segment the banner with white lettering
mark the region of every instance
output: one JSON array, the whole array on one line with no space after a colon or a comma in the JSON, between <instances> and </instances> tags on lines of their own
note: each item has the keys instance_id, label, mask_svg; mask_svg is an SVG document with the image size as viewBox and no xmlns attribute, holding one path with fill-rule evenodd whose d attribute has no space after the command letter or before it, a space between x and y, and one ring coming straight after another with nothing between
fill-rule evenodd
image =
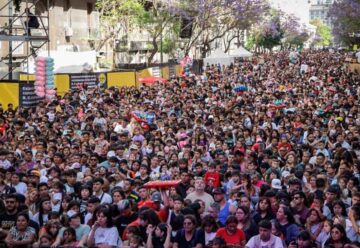
<instances>
[{"instance_id":1,"label":"banner with white lettering","mask_svg":"<svg viewBox=\"0 0 360 248\"><path fill-rule=\"evenodd\" d=\"M31 82L21 83L19 85L19 105L25 108L27 108L36 107L39 103L40 102L44 100L45 99L36 95L35 90L34 82L32 80Z\"/></svg>"}]
</instances>

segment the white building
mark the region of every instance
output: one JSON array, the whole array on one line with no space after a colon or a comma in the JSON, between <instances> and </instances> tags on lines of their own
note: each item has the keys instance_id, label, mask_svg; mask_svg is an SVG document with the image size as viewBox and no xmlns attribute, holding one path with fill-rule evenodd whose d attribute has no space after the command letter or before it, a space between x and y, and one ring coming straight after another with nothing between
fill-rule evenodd
<instances>
[{"instance_id":1,"label":"white building","mask_svg":"<svg viewBox=\"0 0 360 248\"><path fill-rule=\"evenodd\" d=\"M310 12L310 20L318 19L322 21L324 23L330 26L331 26L331 22L327 15L328 15L328 11L330 7L334 1L332 0L313 0L311 1Z\"/></svg>"}]
</instances>

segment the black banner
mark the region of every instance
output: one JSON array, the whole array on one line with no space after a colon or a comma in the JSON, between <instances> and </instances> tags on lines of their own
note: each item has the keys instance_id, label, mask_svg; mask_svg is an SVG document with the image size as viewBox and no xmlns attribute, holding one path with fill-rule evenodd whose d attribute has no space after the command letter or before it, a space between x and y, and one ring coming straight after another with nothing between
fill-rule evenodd
<instances>
[{"instance_id":1,"label":"black banner","mask_svg":"<svg viewBox=\"0 0 360 248\"><path fill-rule=\"evenodd\" d=\"M85 86L88 88L93 88L97 86L99 86L103 88L107 88L107 73L86 73L88 74L82 73L78 73L74 74L69 74L70 82L70 90L79 89L79 87L87 85Z\"/></svg>"},{"instance_id":2,"label":"black banner","mask_svg":"<svg viewBox=\"0 0 360 248\"><path fill-rule=\"evenodd\" d=\"M40 102L44 100L46 98L42 98L36 95L35 90L34 81L27 83L20 83L19 86L19 105L25 108L29 108L37 106L39 103Z\"/></svg>"}]
</instances>

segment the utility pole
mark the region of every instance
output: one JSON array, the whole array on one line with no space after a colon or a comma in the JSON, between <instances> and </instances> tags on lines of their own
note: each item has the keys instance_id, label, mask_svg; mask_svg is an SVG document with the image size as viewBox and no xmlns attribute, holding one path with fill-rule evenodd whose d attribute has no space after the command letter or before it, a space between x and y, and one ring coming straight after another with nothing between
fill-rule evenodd
<instances>
[{"instance_id":1,"label":"utility pole","mask_svg":"<svg viewBox=\"0 0 360 248\"><path fill-rule=\"evenodd\" d=\"M163 27L161 22L161 26L160 41L160 62L162 65L163 61Z\"/></svg>"},{"instance_id":2,"label":"utility pole","mask_svg":"<svg viewBox=\"0 0 360 248\"><path fill-rule=\"evenodd\" d=\"M12 40L10 38L9 41L9 62L8 66L9 80L12 80L13 78L13 70L12 66L13 58ZM12 31L13 19L13 9L12 11L13 5L13 1L9 1L9 36L12 36Z\"/></svg>"}]
</instances>

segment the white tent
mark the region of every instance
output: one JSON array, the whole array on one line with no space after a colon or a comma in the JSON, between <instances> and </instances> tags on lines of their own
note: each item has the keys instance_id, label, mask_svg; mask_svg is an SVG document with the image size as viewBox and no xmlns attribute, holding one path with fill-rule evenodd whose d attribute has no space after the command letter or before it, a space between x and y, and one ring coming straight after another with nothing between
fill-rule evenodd
<instances>
[{"instance_id":1,"label":"white tent","mask_svg":"<svg viewBox=\"0 0 360 248\"><path fill-rule=\"evenodd\" d=\"M212 64L229 65L232 63L234 63L234 57L231 56L224 53L221 49L217 49L204 59L204 65L206 66L207 64L212 65Z\"/></svg>"},{"instance_id":2,"label":"white tent","mask_svg":"<svg viewBox=\"0 0 360 248\"><path fill-rule=\"evenodd\" d=\"M230 53L231 56L240 58L251 57L252 55L253 54L244 48L245 47L240 46L240 47L236 49Z\"/></svg>"}]
</instances>

